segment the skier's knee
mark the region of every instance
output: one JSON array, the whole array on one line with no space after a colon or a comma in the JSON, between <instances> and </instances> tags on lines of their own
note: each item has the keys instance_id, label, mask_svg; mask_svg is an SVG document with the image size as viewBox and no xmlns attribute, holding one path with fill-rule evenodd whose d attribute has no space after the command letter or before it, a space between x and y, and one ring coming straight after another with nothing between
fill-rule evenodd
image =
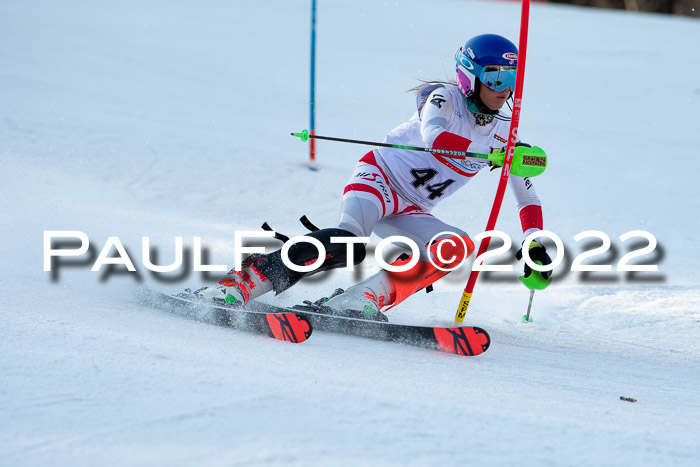
<instances>
[{"instance_id":1,"label":"skier's knee","mask_svg":"<svg viewBox=\"0 0 700 467\"><path fill-rule=\"evenodd\" d=\"M474 242L467 235L454 235L454 236L439 238L433 241L429 248L432 262L442 268L454 269L471 255L475 248Z\"/></svg>"}]
</instances>

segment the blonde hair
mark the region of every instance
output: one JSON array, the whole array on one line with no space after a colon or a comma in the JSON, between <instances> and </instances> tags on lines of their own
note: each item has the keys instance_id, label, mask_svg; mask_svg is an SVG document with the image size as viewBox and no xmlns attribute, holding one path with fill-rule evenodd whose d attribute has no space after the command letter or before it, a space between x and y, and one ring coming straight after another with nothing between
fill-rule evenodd
<instances>
[{"instance_id":1,"label":"blonde hair","mask_svg":"<svg viewBox=\"0 0 700 467\"><path fill-rule=\"evenodd\" d=\"M422 87L427 84L440 84L457 86L457 82L454 80L447 81L433 80L427 80L417 79L422 83L412 88L407 90L406 92L412 92L417 94Z\"/></svg>"}]
</instances>

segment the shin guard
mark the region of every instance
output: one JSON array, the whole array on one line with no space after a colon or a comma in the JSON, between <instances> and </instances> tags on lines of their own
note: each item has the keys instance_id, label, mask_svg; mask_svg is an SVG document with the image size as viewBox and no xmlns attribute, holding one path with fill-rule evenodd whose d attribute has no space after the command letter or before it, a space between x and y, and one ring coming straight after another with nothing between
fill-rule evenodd
<instances>
[{"instance_id":1,"label":"shin guard","mask_svg":"<svg viewBox=\"0 0 700 467\"><path fill-rule=\"evenodd\" d=\"M337 228L328 228L315 231L305 236L319 240L326 250L326 255L321 266L311 272L298 272L287 267L283 262L281 249L270 254L260 255L256 258L254 264L256 268L270 280L274 291L278 294L295 284L304 277L309 276L318 272L346 266L348 257L348 246L343 243L331 243L331 239L335 237L357 237L353 233ZM288 251L288 259L296 265L302 266L311 264L318 259L319 251L315 246L307 242L300 242L291 246ZM365 259L366 249L363 243L353 243L353 264L357 265Z\"/></svg>"},{"instance_id":2,"label":"shin guard","mask_svg":"<svg viewBox=\"0 0 700 467\"><path fill-rule=\"evenodd\" d=\"M435 240L429 249L432 261L420 261L410 269L402 272L387 272L395 290L395 297L391 307L397 305L416 292L432 284L443 277L472 254L475 247L473 242L468 236L454 236ZM403 254L391 266L398 266L408 264L412 258L409 254Z\"/></svg>"}]
</instances>

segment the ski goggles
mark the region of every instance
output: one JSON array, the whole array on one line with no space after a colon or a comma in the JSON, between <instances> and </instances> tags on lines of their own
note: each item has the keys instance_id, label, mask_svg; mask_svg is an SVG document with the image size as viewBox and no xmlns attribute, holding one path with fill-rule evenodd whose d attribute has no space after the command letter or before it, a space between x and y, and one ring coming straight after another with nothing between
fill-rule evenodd
<instances>
[{"instance_id":1,"label":"ski goggles","mask_svg":"<svg viewBox=\"0 0 700 467\"><path fill-rule=\"evenodd\" d=\"M457 65L463 73L473 75L479 79L484 85L490 89L497 91L501 91L510 88L514 91L516 78L516 66L512 65L488 65L484 68L470 60L460 49L455 55Z\"/></svg>"},{"instance_id":2,"label":"ski goggles","mask_svg":"<svg viewBox=\"0 0 700 467\"><path fill-rule=\"evenodd\" d=\"M516 80L516 66L498 66L490 65L485 67L484 67L480 77L479 78L484 85L490 89L497 91L502 91L509 88L514 89Z\"/></svg>"}]
</instances>

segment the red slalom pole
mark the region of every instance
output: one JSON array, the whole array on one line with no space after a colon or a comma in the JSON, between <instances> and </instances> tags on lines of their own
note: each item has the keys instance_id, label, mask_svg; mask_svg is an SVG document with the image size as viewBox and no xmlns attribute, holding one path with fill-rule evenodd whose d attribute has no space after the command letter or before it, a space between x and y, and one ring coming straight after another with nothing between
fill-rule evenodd
<instances>
[{"instance_id":1,"label":"red slalom pole","mask_svg":"<svg viewBox=\"0 0 700 467\"><path fill-rule=\"evenodd\" d=\"M495 227L502 203L510 172L513 155L517 138L521 109L527 45L530 0L522 0L520 33L518 51L518 57L511 123L504 161L494 201L485 231L493 231ZM472 270L462 296L455 318L456 322L463 322L468 308L479 273L479 271ZM486 252L490 242L490 237L486 237L481 241L477 257Z\"/></svg>"},{"instance_id":2,"label":"red slalom pole","mask_svg":"<svg viewBox=\"0 0 700 467\"><path fill-rule=\"evenodd\" d=\"M311 138L309 144L309 160L312 168L315 163L316 161L316 142L315 144L316 139L315 138ZM315 136L315 130L311 130L309 135Z\"/></svg>"}]
</instances>

